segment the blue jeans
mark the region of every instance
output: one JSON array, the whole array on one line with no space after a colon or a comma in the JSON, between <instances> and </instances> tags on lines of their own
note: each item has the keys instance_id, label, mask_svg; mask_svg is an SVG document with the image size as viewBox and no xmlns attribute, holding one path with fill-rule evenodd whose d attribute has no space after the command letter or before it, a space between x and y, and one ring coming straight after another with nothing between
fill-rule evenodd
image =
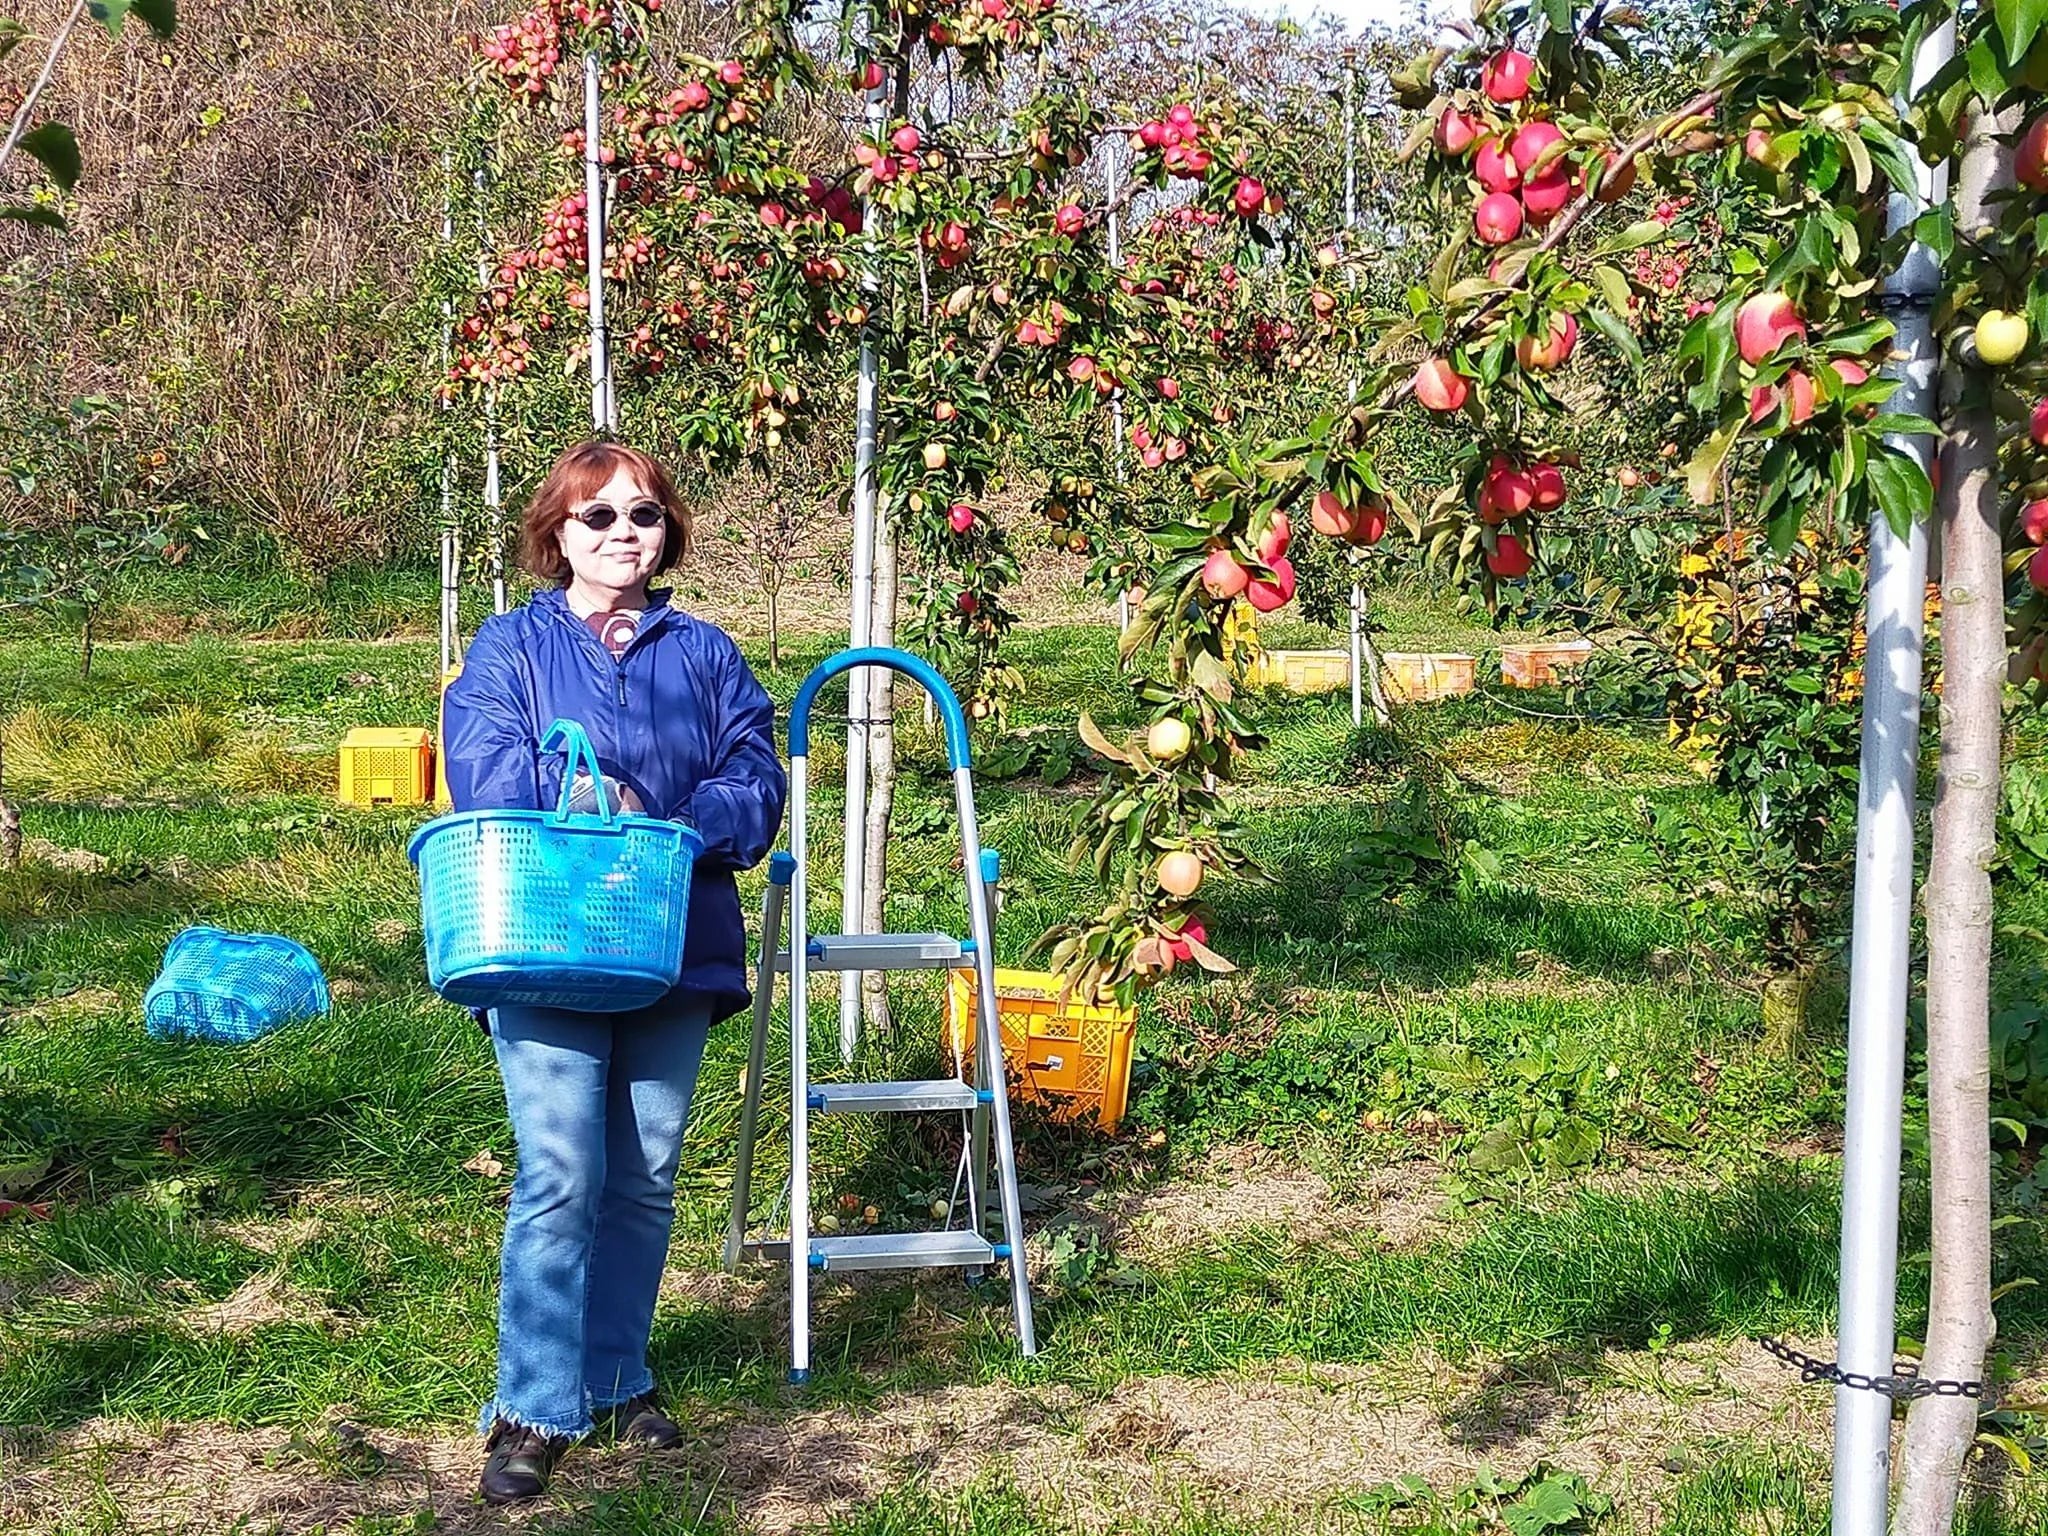
<instances>
[{"instance_id":1,"label":"blue jeans","mask_svg":"<svg viewBox=\"0 0 2048 1536\"><path fill-rule=\"evenodd\" d=\"M496 1396L480 1413L480 1434L500 1417L551 1435L583 1436L593 1430L592 1412L623 1403L653 1387L645 1354L669 1243L679 1148L710 1025L708 1005L682 997L631 1013L599 1014L509 1006L491 1012L492 1033L517 1146L517 1169L502 1251Z\"/></svg>"}]
</instances>

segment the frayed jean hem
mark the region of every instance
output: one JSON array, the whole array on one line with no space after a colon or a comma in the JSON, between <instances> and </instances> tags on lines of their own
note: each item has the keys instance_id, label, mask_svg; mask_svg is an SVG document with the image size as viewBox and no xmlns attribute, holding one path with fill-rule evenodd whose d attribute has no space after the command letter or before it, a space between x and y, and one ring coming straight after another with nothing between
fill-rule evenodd
<instances>
[{"instance_id":1,"label":"frayed jean hem","mask_svg":"<svg viewBox=\"0 0 2048 1536\"><path fill-rule=\"evenodd\" d=\"M615 1386L600 1391L594 1388L586 1388L594 1412L601 1412L616 1408L653 1390L654 1383L651 1372L646 1372L639 1384L633 1387Z\"/></svg>"},{"instance_id":2,"label":"frayed jean hem","mask_svg":"<svg viewBox=\"0 0 2048 1536\"><path fill-rule=\"evenodd\" d=\"M488 1436L494 1424L501 1420L521 1428L533 1430L551 1437L586 1438L595 1431L588 1401L579 1421L534 1419L509 1410L496 1398L484 1406L478 1420L479 1436Z\"/></svg>"}]
</instances>

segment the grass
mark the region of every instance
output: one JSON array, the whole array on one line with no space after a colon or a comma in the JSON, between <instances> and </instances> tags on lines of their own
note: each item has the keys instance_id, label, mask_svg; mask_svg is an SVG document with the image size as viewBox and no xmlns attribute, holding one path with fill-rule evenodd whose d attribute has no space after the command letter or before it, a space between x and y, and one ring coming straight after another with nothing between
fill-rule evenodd
<instances>
[{"instance_id":1,"label":"grass","mask_svg":"<svg viewBox=\"0 0 2048 1536\"><path fill-rule=\"evenodd\" d=\"M1759 1051L1753 924L1647 836L1652 809L1730 815L1650 723L1543 721L1481 696L1407 714L1402 741L1352 732L1342 697L1249 701L1274 741L1240 792L1250 838L1276 883L1219 889L1212 940L1242 966L1238 977L1171 984L1145 1006L1133 1113L1119 1137L1028 1121L1025 1172L1060 1257L1041 1294L1042 1356L1017 1360L1002 1299L938 1280L826 1287L818 1304L818 1374L801 1407L781 1389L783 1304L774 1285L689 1283L657 1319L656 1372L694 1418L772 1424L966 1392L1022 1392L1034 1403L1100 1404L1161 1373L1222 1383L1305 1370L1535 1373L1595 1395L1623 1390L1611 1358L1686 1344L1740 1351L1756 1332L1825 1335L1833 1310L1841 1060L1839 1016L1824 1009L1798 1061ZM52 1219L0 1221L0 1426L47 1438L96 1418L294 1434L340 1413L389 1433L459 1436L489 1384L504 1182L464 1170L482 1149L513 1158L488 1042L420 978L416 892L402 850L420 816L332 806L332 750L348 725L432 722L432 642L383 636L373 613L345 635L269 644L211 635L102 648L90 681L45 638L0 638L0 732L37 855L0 888L0 1157ZM238 1051L145 1041L136 1008L171 935L194 921L293 934L319 953L338 994L335 1013ZM1127 1254L1107 1208L1201 1175L1209 1152L1255 1144L1291 1177L1321 1169L1342 1198L1385 1170L1400 1172L1441 1215L1424 1241L1392 1240L1370 1225L1244 1221ZM1825 1516L1824 1467L1767 1444L1701 1444L1658 1499L1623 1504L1595 1528L1631 1532L1803 1531ZM1092 894L1064 854L1085 777L1051 786L1031 774L980 786L987 842L1006 851L1003 960ZM1452 811L1503 873L1381 899L1359 873L1357 848L1389 817L1397 766L1419 741L1448 767ZM908 1473L893 1494L842 1499L817 1530L1065 1533L1084 1518L994 1468L959 1486ZM914 716L904 724L891 921L908 928L960 926L961 900L938 743ZM905 1223L948 1189L954 1149L943 1133L829 1121L815 1135L822 1199L848 1194ZM1077 699L1109 730L1135 723L1106 628L1023 631L1012 652L1030 682L1011 727L1065 738ZM702 1277L722 1227L745 1025L715 1034L682 1167L676 1274ZM743 1532L752 1518L712 1479L606 1477L568 1498L562 1530ZM1267 1517L1164 1462L1132 1530L1236 1536ZM936 1064L936 984L914 977L900 989L892 1073ZM1400 598L1384 617L1393 643L1474 648L1486 634ZM1332 1530L1490 1530L1412 1508L1397 1516L1338 1498L1314 1515ZM836 752L816 761L818 901L836 899ZM2000 976L2019 977L2048 896L2021 890L2006 900ZM2044 1304L2022 1289L2001 1302L2001 1338L2023 1368L2038 1359ZM2038 1492L2018 1481L1970 1516L1983 1536L2037 1528ZM764 681L784 702L830 641L809 637ZM2005 1232L2001 1279L2038 1269L2035 1228ZM350 1516L356 1531L412 1530L425 1507ZM780 1178L772 1072L762 1178ZM1900 1327L1918 1327L1918 1273L1907 1271ZM1506 1145L1524 1161L1484 1168L1481 1148Z\"/></svg>"}]
</instances>

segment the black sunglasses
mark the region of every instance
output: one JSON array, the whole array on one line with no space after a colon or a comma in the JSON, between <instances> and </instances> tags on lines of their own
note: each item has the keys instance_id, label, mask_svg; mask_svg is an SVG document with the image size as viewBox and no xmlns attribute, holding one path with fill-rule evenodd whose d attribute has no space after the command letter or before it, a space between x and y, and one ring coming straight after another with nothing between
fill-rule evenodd
<instances>
[{"instance_id":1,"label":"black sunglasses","mask_svg":"<svg viewBox=\"0 0 2048 1536\"><path fill-rule=\"evenodd\" d=\"M572 515L591 530L600 532L610 528L619 516L618 510L605 502L596 502ZM661 525L666 520L666 511L659 503L649 500L634 504L626 513L634 526L649 530Z\"/></svg>"}]
</instances>

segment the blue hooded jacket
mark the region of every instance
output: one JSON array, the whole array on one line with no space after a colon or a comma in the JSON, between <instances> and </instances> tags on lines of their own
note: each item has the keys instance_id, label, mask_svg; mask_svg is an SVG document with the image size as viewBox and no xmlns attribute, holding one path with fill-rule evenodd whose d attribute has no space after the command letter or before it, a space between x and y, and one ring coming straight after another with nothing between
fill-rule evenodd
<instances>
[{"instance_id":1,"label":"blue hooded jacket","mask_svg":"<svg viewBox=\"0 0 2048 1536\"><path fill-rule=\"evenodd\" d=\"M560 798L565 758L539 754L539 738L558 717L583 726L604 773L632 787L650 816L688 821L704 840L693 871L682 971L676 991L710 1000L714 1022L747 1006L746 938L734 873L757 863L772 849L784 811L788 782L775 746L772 703L728 634L672 606L667 591L652 592L634 639L617 662L558 590L546 590L522 607L484 621L444 699L443 746L449 794L456 809L554 809Z\"/></svg>"}]
</instances>

